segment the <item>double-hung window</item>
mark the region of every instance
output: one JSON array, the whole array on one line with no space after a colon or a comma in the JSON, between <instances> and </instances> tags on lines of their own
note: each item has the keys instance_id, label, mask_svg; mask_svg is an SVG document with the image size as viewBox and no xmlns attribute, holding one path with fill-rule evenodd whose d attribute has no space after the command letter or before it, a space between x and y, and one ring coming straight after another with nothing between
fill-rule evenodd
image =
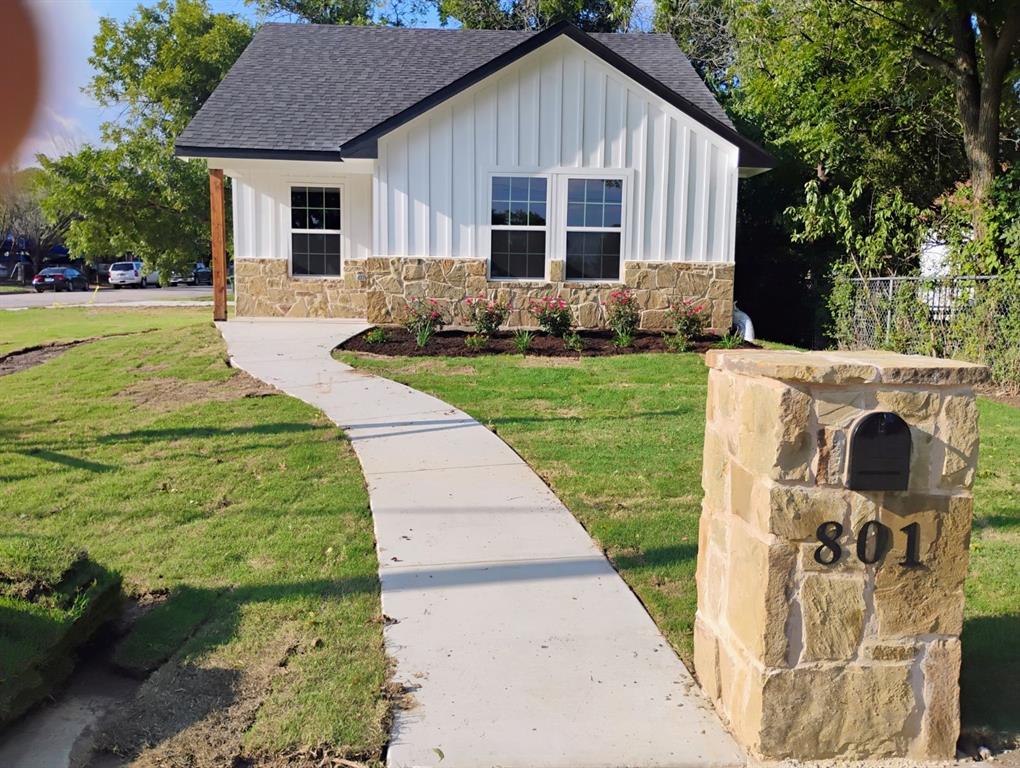
<instances>
[{"instance_id":1,"label":"double-hung window","mask_svg":"<svg viewBox=\"0 0 1020 768\"><path fill-rule=\"evenodd\" d=\"M491 180L491 243L490 276L494 279L544 279L546 274L547 206L547 179L543 177L511 176L494 176Z\"/></svg>"},{"instance_id":2,"label":"double-hung window","mask_svg":"<svg viewBox=\"0 0 1020 768\"><path fill-rule=\"evenodd\" d=\"M341 195L339 187L295 186L291 189L291 248L292 276L339 276L341 272Z\"/></svg>"},{"instance_id":3,"label":"double-hung window","mask_svg":"<svg viewBox=\"0 0 1020 768\"><path fill-rule=\"evenodd\" d=\"M569 178L567 184L566 253L565 271L567 280L588 281L619 281L621 264L621 242L623 211L623 183L621 179Z\"/></svg>"}]
</instances>

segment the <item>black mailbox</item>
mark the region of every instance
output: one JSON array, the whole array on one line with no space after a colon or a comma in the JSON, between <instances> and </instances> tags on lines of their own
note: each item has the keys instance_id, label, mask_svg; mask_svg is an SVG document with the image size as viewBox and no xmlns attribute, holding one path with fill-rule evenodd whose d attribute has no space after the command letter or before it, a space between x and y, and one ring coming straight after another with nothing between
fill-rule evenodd
<instances>
[{"instance_id":1,"label":"black mailbox","mask_svg":"<svg viewBox=\"0 0 1020 768\"><path fill-rule=\"evenodd\" d=\"M852 428L849 440L846 485L850 490L877 491L902 491L908 488L912 440L909 426L899 415L889 412L874 412L861 417Z\"/></svg>"}]
</instances>

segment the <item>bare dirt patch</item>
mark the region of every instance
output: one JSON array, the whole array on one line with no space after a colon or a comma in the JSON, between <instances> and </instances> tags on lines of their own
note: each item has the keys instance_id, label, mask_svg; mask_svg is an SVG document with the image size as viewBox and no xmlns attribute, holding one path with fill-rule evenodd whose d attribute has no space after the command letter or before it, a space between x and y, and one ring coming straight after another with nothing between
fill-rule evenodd
<instances>
[{"instance_id":1,"label":"bare dirt patch","mask_svg":"<svg viewBox=\"0 0 1020 768\"><path fill-rule=\"evenodd\" d=\"M0 376L12 374L38 365L58 356L74 346L94 341L93 338L79 341L41 345L19 350L0 356Z\"/></svg>"},{"instance_id":2,"label":"bare dirt patch","mask_svg":"<svg viewBox=\"0 0 1020 768\"><path fill-rule=\"evenodd\" d=\"M365 331L339 345L341 350L385 356L414 356L474 357L490 355L519 354L514 342L513 334L507 331L495 333L481 348L469 348L464 340L472 333L462 330L447 330L436 333L425 348L418 347L412 334L404 328L386 326L386 341L370 343ZM614 344L612 332L603 330L578 331L583 348L579 351L567 349L563 339L536 331L528 351L527 356L575 359L585 356L621 355L651 352L668 352L666 340L661 332L639 331L634 334L632 346L620 348ZM719 336L704 336L693 340L691 351L704 353L719 341ZM743 348L756 348L758 346L744 342Z\"/></svg>"},{"instance_id":3,"label":"bare dirt patch","mask_svg":"<svg viewBox=\"0 0 1020 768\"><path fill-rule=\"evenodd\" d=\"M174 378L153 378L135 382L121 391L117 396L129 398L134 404L156 411L169 411L180 407L182 403L215 401L220 402L249 397L262 397L280 393L276 389L237 369L229 379L212 381L199 381Z\"/></svg>"}]
</instances>

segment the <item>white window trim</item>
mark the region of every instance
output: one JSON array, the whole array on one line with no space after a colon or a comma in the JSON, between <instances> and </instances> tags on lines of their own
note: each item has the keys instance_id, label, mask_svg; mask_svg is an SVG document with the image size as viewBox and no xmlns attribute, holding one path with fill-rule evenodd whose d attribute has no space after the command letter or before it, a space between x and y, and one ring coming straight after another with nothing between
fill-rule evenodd
<instances>
[{"instance_id":1,"label":"white window trim","mask_svg":"<svg viewBox=\"0 0 1020 768\"><path fill-rule=\"evenodd\" d=\"M597 168L558 166L554 168L516 167L512 168L490 168L482 171L484 218L478 230L483 237L481 250L487 260L487 279L494 282L521 283L550 282L550 262L555 259L563 263L564 275L563 282L584 285L624 285L624 263L628 260L629 245L627 236L634 215L634 171L630 168ZM620 267L618 280L566 280L566 235L567 187L569 178L602 179L615 179L623 181L621 228L569 228L584 231L598 231L619 232L621 237ZM547 214L545 227L533 227L525 225L491 225L492 195L492 178L497 176L520 177L542 177L547 179ZM494 229L546 230L545 274L543 278L509 278L491 277L491 234Z\"/></svg>"},{"instance_id":2,"label":"white window trim","mask_svg":"<svg viewBox=\"0 0 1020 768\"><path fill-rule=\"evenodd\" d=\"M289 277L294 280L335 280L344 278L347 247L344 226L348 220L347 203L347 196L345 186L342 182L319 179L306 181L299 179L286 179L286 221L288 225L286 232L288 273ZM337 188L340 194L341 229L295 229L290 227L292 206L292 191L294 187ZM292 234L323 234L338 235L340 244L340 272L336 275L295 275L293 271L293 241Z\"/></svg>"},{"instance_id":3,"label":"white window trim","mask_svg":"<svg viewBox=\"0 0 1020 768\"><path fill-rule=\"evenodd\" d=\"M576 284L607 284L615 285L624 283L624 266L627 243L626 235L628 223L628 212L630 208L630 175L607 169L568 169L559 175L557 192L562 202L562 222L560 242L563 265L564 282ZM621 180L621 223L619 227L603 227L569 226L567 222L568 210L568 186L571 178L589 180ZM580 232L597 232L620 233L620 248L618 277L614 279L571 279L567 277L567 255L566 246L567 236L569 231Z\"/></svg>"},{"instance_id":4,"label":"white window trim","mask_svg":"<svg viewBox=\"0 0 1020 768\"><path fill-rule=\"evenodd\" d=\"M494 282L517 283L549 282L550 262L549 258L551 237L550 226L552 219L554 176L550 173L515 170L491 170L486 177L487 188L486 195L486 224L485 229L488 255L487 262L487 280ZM546 225L492 225L492 181L494 177L525 178L544 178L546 182ZM492 272L492 231L541 231L545 233L544 269L542 277L493 277Z\"/></svg>"}]
</instances>

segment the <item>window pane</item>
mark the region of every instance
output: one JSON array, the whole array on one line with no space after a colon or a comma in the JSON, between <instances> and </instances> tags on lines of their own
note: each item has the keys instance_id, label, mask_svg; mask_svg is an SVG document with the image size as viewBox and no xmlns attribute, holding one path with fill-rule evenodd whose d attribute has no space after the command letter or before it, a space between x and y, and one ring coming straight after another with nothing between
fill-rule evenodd
<instances>
[{"instance_id":1,"label":"window pane","mask_svg":"<svg viewBox=\"0 0 1020 768\"><path fill-rule=\"evenodd\" d=\"M522 177L513 177L510 181L510 199L514 201L528 201L529 179Z\"/></svg>"},{"instance_id":2,"label":"window pane","mask_svg":"<svg viewBox=\"0 0 1020 768\"><path fill-rule=\"evenodd\" d=\"M491 213L491 223L494 225L505 225L509 223L509 202L501 201L494 201Z\"/></svg>"},{"instance_id":3,"label":"window pane","mask_svg":"<svg viewBox=\"0 0 1020 768\"><path fill-rule=\"evenodd\" d=\"M544 226L546 222L546 205L543 203L531 203L530 207L530 211L528 219L528 223L533 226Z\"/></svg>"},{"instance_id":4,"label":"window pane","mask_svg":"<svg viewBox=\"0 0 1020 768\"><path fill-rule=\"evenodd\" d=\"M508 201L510 198L510 179L507 177L493 177L492 182L492 200Z\"/></svg>"},{"instance_id":5,"label":"window pane","mask_svg":"<svg viewBox=\"0 0 1020 768\"><path fill-rule=\"evenodd\" d=\"M340 209L325 209L325 228L328 229L337 230L341 229Z\"/></svg>"},{"instance_id":6,"label":"window pane","mask_svg":"<svg viewBox=\"0 0 1020 768\"><path fill-rule=\"evenodd\" d=\"M324 221L322 209L308 209L308 220L307 229L322 229L324 226Z\"/></svg>"},{"instance_id":7,"label":"window pane","mask_svg":"<svg viewBox=\"0 0 1020 768\"><path fill-rule=\"evenodd\" d=\"M318 234L308 235L308 253L320 255L324 252L324 236Z\"/></svg>"},{"instance_id":8,"label":"window pane","mask_svg":"<svg viewBox=\"0 0 1020 768\"><path fill-rule=\"evenodd\" d=\"M592 204L590 203L585 205L585 227L599 227L603 226L603 219L602 214L603 210L603 206L599 204Z\"/></svg>"},{"instance_id":9,"label":"window pane","mask_svg":"<svg viewBox=\"0 0 1020 768\"><path fill-rule=\"evenodd\" d=\"M324 257L324 270L323 274L327 276L337 276L341 274L340 262L340 258L339 254L326 254Z\"/></svg>"},{"instance_id":10,"label":"window pane","mask_svg":"<svg viewBox=\"0 0 1020 768\"><path fill-rule=\"evenodd\" d=\"M617 203L622 202L622 181L618 179L614 180L607 180L605 183L605 201L608 203Z\"/></svg>"},{"instance_id":11,"label":"window pane","mask_svg":"<svg viewBox=\"0 0 1020 768\"><path fill-rule=\"evenodd\" d=\"M604 191L605 181L601 180L587 180L586 185L586 202L591 203L595 202L600 204L604 199Z\"/></svg>"},{"instance_id":12,"label":"window pane","mask_svg":"<svg viewBox=\"0 0 1020 768\"><path fill-rule=\"evenodd\" d=\"M497 253L493 251L491 259L491 277L496 278L506 278L511 277L509 269L509 256L505 253Z\"/></svg>"},{"instance_id":13,"label":"window pane","mask_svg":"<svg viewBox=\"0 0 1020 768\"><path fill-rule=\"evenodd\" d=\"M337 234L322 235L324 242L324 252L328 255L332 255L339 256L341 245L341 236Z\"/></svg>"},{"instance_id":14,"label":"window pane","mask_svg":"<svg viewBox=\"0 0 1020 768\"><path fill-rule=\"evenodd\" d=\"M620 233L579 232L567 232L567 243L566 276L568 280L619 280L620 244Z\"/></svg>"},{"instance_id":15,"label":"window pane","mask_svg":"<svg viewBox=\"0 0 1020 768\"><path fill-rule=\"evenodd\" d=\"M307 228L307 211L302 208L292 208L291 215L292 221L290 226L294 229L303 229Z\"/></svg>"},{"instance_id":16,"label":"window pane","mask_svg":"<svg viewBox=\"0 0 1020 768\"><path fill-rule=\"evenodd\" d=\"M530 179L530 202L543 202L547 200L546 183L547 179L540 177L534 177Z\"/></svg>"},{"instance_id":17,"label":"window pane","mask_svg":"<svg viewBox=\"0 0 1020 768\"><path fill-rule=\"evenodd\" d=\"M509 251L509 232L505 230L492 232L491 248L493 255L498 254L506 255Z\"/></svg>"},{"instance_id":18,"label":"window pane","mask_svg":"<svg viewBox=\"0 0 1020 768\"><path fill-rule=\"evenodd\" d=\"M606 204L604 211L604 227L620 227L622 224L622 206L614 204Z\"/></svg>"},{"instance_id":19,"label":"window pane","mask_svg":"<svg viewBox=\"0 0 1020 768\"><path fill-rule=\"evenodd\" d=\"M515 201L516 202L511 203L510 220L510 225L527 225L528 221L527 204L521 204Z\"/></svg>"},{"instance_id":20,"label":"window pane","mask_svg":"<svg viewBox=\"0 0 1020 768\"><path fill-rule=\"evenodd\" d=\"M584 203L585 187L585 182L581 179L569 179L568 184L568 203Z\"/></svg>"},{"instance_id":21,"label":"window pane","mask_svg":"<svg viewBox=\"0 0 1020 768\"><path fill-rule=\"evenodd\" d=\"M546 234L541 231L521 231L503 230L492 232L491 269L491 276L497 278L534 279L543 279L545 275L545 256Z\"/></svg>"},{"instance_id":22,"label":"window pane","mask_svg":"<svg viewBox=\"0 0 1020 768\"><path fill-rule=\"evenodd\" d=\"M340 206L340 191L336 188L327 188L325 191L324 207L331 208L339 210Z\"/></svg>"},{"instance_id":23,"label":"window pane","mask_svg":"<svg viewBox=\"0 0 1020 768\"><path fill-rule=\"evenodd\" d=\"M584 212L585 206L581 203L568 203L567 221L567 225L571 227L580 227L584 226Z\"/></svg>"},{"instance_id":24,"label":"window pane","mask_svg":"<svg viewBox=\"0 0 1020 768\"><path fill-rule=\"evenodd\" d=\"M308 188L308 206L311 208L323 208L323 188Z\"/></svg>"},{"instance_id":25,"label":"window pane","mask_svg":"<svg viewBox=\"0 0 1020 768\"><path fill-rule=\"evenodd\" d=\"M306 188L302 187L294 187L291 191L291 207L307 207L307 195Z\"/></svg>"}]
</instances>

